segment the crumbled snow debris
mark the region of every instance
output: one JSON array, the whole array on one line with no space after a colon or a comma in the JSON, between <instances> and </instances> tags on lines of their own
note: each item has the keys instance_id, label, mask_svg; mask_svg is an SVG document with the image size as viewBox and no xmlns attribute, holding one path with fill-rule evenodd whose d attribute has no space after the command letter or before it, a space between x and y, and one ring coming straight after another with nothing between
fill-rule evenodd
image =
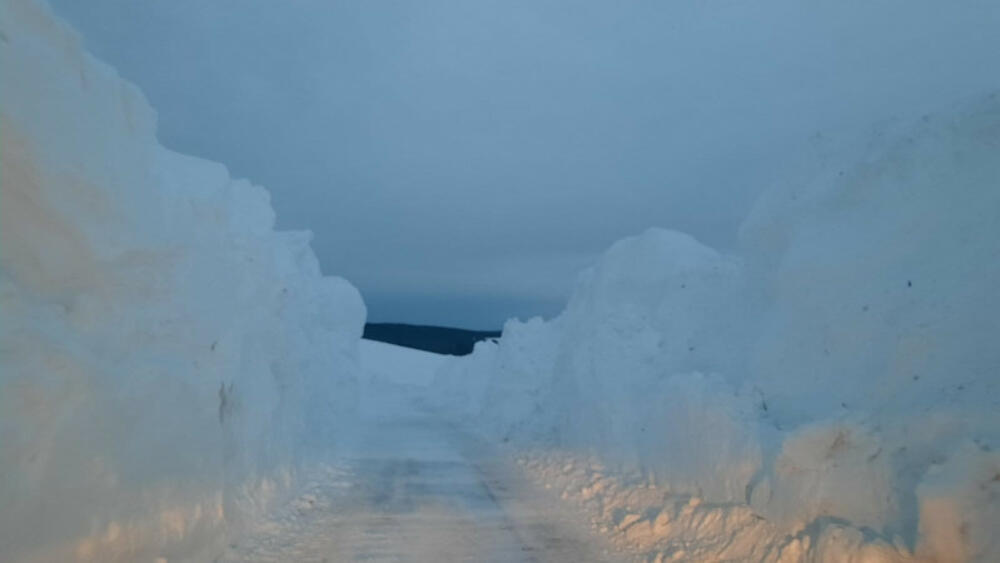
<instances>
[{"instance_id":1,"label":"crumbled snow debris","mask_svg":"<svg viewBox=\"0 0 1000 563\"><path fill-rule=\"evenodd\" d=\"M543 452L519 453L520 466L534 483L547 489L565 485L563 499L584 512L595 530L606 537L616 548L640 561L799 561L803 560L886 561L894 562L919 561L904 546L877 539L867 540L863 531L832 521L818 521L791 537L745 504L711 504L696 496L674 495L650 484L627 486L620 479L593 472L571 475L564 468L586 461L571 453Z\"/></svg>"}]
</instances>

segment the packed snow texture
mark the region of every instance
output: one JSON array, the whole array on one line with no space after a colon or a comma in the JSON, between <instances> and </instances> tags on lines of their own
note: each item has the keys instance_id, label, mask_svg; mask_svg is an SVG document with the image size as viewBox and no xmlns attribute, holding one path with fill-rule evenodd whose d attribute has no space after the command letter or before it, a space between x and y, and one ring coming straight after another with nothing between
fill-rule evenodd
<instances>
[{"instance_id":1,"label":"packed snow texture","mask_svg":"<svg viewBox=\"0 0 1000 563\"><path fill-rule=\"evenodd\" d=\"M361 340L359 348L360 363L364 373L363 382L381 382L413 387L426 387L432 383L438 370L448 356L371 340Z\"/></svg>"},{"instance_id":2,"label":"packed snow texture","mask_svg":"<svg viewBox=\"0 0 1000 563\"><path fill-rule=\"evenodd\" d=\"M6 561L98 561L172 559L211 561L225 540L291 488L306 438L326 444L355 405L357 348L366 312L358 292L344 280L322 276L305 232L276 232L268 192L247 182L231 179L224 166L171 152L156 142L154 112L135 88L82 50L79 38L37 1L1 0L0 5L0 130L2 134L2 203L0 221L0 557Z\"/></svg>"},{"instance_id":3,"label":"packed snow texture","mask_svg":"<svg viewBox=\"0 0 1000 563\"><path fill-rule=\"evenodd\" d=\"M649 485L672 498L660 510L689 497L734 511L660 529L659 556L676 554L680 545L667 539L712 534L748 508L773 530L758 536L763 545L744 551L687 551L694 559L771 559L807 557L924 557L937 560L1000 561L1000 347L1000 298L1000 99L995 95L911 124L878 127L870 142L825 155L809 181L777 186L763 196L742 226L740 252L725 256L684 234L658 229L616 243L581 279L564 313L552 320L508 321L499 344L481 343L471 357L448 360L435 379L438 405L476 424L490 436L523 447L558 448L582 461L593 455L623 479L621 488L595 495L607 504ZM595 479L580 473L564 493L593 499ZM537 474L574 479L564 463L536 461ZM659 525L647 506L635 517ZM608 514L607 526L621 524Z\"/></svg>"}]
</instances>

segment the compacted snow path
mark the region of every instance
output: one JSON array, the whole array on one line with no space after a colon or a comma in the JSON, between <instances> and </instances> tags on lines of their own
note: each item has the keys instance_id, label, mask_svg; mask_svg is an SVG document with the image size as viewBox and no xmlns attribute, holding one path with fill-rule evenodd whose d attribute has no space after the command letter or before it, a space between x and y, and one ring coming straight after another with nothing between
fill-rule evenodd
<instances>
[{"instance_id":1,"label":"compacted snow path","mask_svg":"<svg viewBox=\"0 0 1000 563\"><path fill-rule=\"evenodd\" d=\"M568 513L530 485L488 446L413 404L404 387L390 381L370 383L363 396L363 420L336 449L337 457L308 477L309 484L296 500L235 545L227 560L271 562L409 561L420 562L470 561L497 562L543 561L605 561L613 559L600 539L590 535L579 516Z\"/></svg>"},{"instance_id":2,"label":"compacted snow path","mask_svg":"<svg viewBox=\"0 0 1000 563\"><path fill-rule=\"evenodd\" d=\"M359 430L341 459L315 474L308 489L286 509L261 526L258 532L236 547L232 561L427 561L599 561L609 559L593 538L587 537L579 522L542 499L499 461L481 457L474 443L460 433L429 416L375 422Z\"/></svg>"}]
</instances>

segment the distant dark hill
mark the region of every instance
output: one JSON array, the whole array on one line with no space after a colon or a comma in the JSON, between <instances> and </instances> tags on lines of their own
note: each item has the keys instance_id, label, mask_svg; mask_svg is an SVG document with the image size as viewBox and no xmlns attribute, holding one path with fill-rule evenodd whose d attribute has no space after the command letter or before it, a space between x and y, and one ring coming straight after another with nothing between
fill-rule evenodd
<instances>
[{"instance_id":1,"label":"distant dark hill","mask_svg":"<svg viewBox=\"0 0 1000 563\"><path fill-rule=\"evenodd\" d=\"M501 335L501 331L475 331L446 327L413 325L393 323L367 323L364 329L363 338L436 353L461 356L471 353L476 342L491 338L497 338Z\"/></svg>"}]
</instances>

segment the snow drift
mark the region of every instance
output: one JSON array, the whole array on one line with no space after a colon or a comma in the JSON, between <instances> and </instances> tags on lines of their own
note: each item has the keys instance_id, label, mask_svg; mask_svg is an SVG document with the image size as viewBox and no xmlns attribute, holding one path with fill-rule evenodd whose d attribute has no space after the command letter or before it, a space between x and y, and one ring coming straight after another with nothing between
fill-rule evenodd
<instances>
[{"instance_id":1,"label":"snow drift","mask_svg":"<svg viewBox=\"0 0 1000 563\"><path fill-rule=\"evenodd\" d=\"M499 344L482 343L471 357L450 360L437 375L437 401L502 441L559 449L582 459L592 455L624 477L617 494L592 492L604 471L578 472L561 459L535 473L562 476L565 496L610 506L644 483L668 494L708 501L718 514L673 522L691 534L666 526L643 550L698 559L831 557L926 558L941 560L1000 560L1000 492L1000 349L995 344L1000 325L1000 149L1000 99L995 97L907 126L827 161L811 182L778 186L763 196L741 229L741 251L735 256L723 255L683 234L659 229L616 243L581 279L565 311L553 321L508 322ZM748 507L774 529L758 537L759 544L735 554L729 541L725 550L678 551L680 538L689 549ZM654 526L656 513L620 502L621 509ZM611 512L596 510L598 521Z\"/></svg>"},{"instance_id":2,"label":"snow drift","mask_svg":"<svg viewBox=\"0 0 1000 563\"><path fill-rule=\"evenodd\" d=\"M0 0L0 131L2 135L2 200L0 214L0 558L10 561L213 559L225 540L290 486L306 439L326 443L355 402L356 348L366 313L358 292L343 279L322 277L306 233L274 232L274 218L265 189L230 178L224 166L168 151L155 141L155 115L138 90L82 50L79 38L43 6L29 0Z\"/></svg>"}]
</instances>

